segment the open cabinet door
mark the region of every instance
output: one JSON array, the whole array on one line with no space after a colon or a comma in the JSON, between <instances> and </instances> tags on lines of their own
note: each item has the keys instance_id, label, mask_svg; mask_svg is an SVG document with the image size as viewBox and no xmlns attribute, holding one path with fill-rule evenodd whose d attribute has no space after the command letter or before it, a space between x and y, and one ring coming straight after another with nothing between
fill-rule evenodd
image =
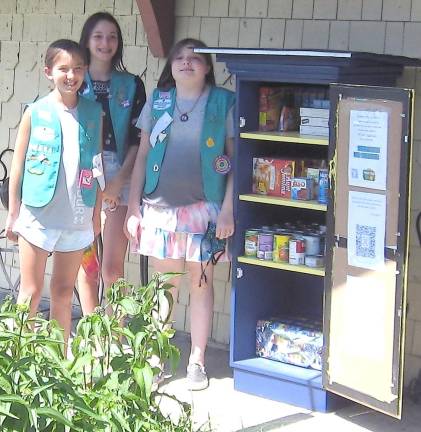
<instances>
[{"instance_id":1,"label":"open cabinet door","mask_svg":"<svg viewBox=\"0 0 421 432\"><path fill-rule=\"evenodd\" d=\"M331 117L330 168L332 199L328 214L328 226L333 227L327 235L326 288L324 325L325 343L325 361L323 385L328 390L397 418L401 417L408 249L409 207L411 172L411 129L413 105L413 91L395 88L355 86L351 85L331 85Z\"/></svg>"}]
</instances>

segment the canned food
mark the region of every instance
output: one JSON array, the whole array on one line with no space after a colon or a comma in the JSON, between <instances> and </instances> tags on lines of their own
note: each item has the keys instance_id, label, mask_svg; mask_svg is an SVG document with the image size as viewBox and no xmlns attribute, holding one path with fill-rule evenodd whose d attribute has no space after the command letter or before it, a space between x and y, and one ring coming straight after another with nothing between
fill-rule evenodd
<instances>
[{"instance_id":1,"label":"canned food","mask_svg":"<svg viewBox=\"0 0 421 432\"><path fill-rule=\"evenodd\" d=\"M315 268L320 267L324 267L324 257L321 255L307 255L305 258L305 264L306 266Z\"/></svg>"},{"instance_id":2,"label":"canned food","mask_svg":"<svg viewBox=\"0 0 421 432\"><path fill-rule=\"evenodd\" d=\"M250 229L245 231L245 256L253 257L257 257L258 239L258 235L259 231L257 230Z\"/></svg>"},{"instance_id":3,"label":"canned food","mask_svg":"<svg viewBox=\"0 0 421 432\"><path fill-rule=\"evenodd\" d=\"M273 254L273 233L271 232L259 232L258 235L257 258L263 260L272 260Z\"/></svg>"},{"instance_id":4,"label":"canned food","mask_svg":"<svg viewBox=\"0 0 421 432\"><path fill-rule=\"evenodd\" d=\"M273 261L278 262L289 262L289 244L290 236L285 234L274 234L273 239Z\"/></svg>"},{"instance_id":5,"label":"canned food","mask_svg":"<svg viewBox=\"0 0 421 432\"><path fill-rule=\"evenodd\" d=\"M295 239L290 239L289 244L289 263L295 265L301 265L305 263L305 243L303 239L293 238Z\"/></svg>"},{"instance_id":6,"label":"canned food","mask_svg":"<svg viewBox=\"0 0 421 432\"><path fill-rule=\"evenodd\" d=\"M305 242L305 251L306 255L316 255L320 254L320 236L308 234L302 236Z\"/></svg>"}]
</instances>

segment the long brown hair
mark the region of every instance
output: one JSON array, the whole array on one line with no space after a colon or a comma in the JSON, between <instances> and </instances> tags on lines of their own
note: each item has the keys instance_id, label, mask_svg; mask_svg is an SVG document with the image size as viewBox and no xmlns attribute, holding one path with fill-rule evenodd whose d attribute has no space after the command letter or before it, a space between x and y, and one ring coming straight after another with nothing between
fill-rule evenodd
<instances>
[{"instance_id":1,"label":"long brown hair","mask_svg":"<svg viewBox=\"0 0 421 432\"><path fill-rule=\"evenodd\" d=\"M175 86L175 81L172 75L171 67L174 60L181 50L186 47L199 48L207 48L207 45L203 42L199 40L191 38L185 38L176 43L171 49L168 55L167 60L158 81L157 87L161 90L167 90ZM214 71L212 58L210 54L206 53L199 53L205 59L206 63L209 67L209 71L204 79L206 83L212 86L216 84Z\"/></svg>"},{"instance_id":2,"label":"long brown hair","mask_svg":"<svg viewBox=\"0 0 421 432\"><path fill-rule=\"evenodd\" d=\"M94 29L98 22L103 21L107 21L115 25L117 31L118 43L117 51L116 52L112 59L112 67L119 71L125 71L126 69L123 63L123 41L121 29L117 21L114 16L107 12L97 12L90 16L85 22L81 32L80 40L80 44L85 53L87 60L87 64L89 65L91 60L90 53L88 46L89 40Z\"/></svg>"}]
</instances>

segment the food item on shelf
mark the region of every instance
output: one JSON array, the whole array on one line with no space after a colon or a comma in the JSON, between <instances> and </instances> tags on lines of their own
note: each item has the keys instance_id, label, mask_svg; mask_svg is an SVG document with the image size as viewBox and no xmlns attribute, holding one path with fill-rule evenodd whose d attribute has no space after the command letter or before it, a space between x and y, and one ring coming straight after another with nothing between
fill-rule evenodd
<instances>
[{"instance_id":1,"label":"food item on shelf","mask_svg":"<svg viewBox=\"0 0 421 432\"><path fill-rule=\"evenodd\" d=\"M252 229L248 229L245 233L245 256L254 257L258 256L257 255L258 241L258 236L259 230Z\"/></svg>"},{"instance_id":2,"label":"food item on shelf","mask_svg":"<svg viewBox=\"0 0 421 432\"><path fill-rule=\"evenodd\" d=\"M275 233L273 237L273 262L289 262L289 241L291 236L287 234Z\"/></svg>"},{"instance_id":3,"label":"food item on shelf","mask_svg":"<svg viewBox=\"0 0 421 432\"><path fill-rule=\"evenodd\" d=\"M256 327L256 356L304 367L321 370L322 364L323 340L322 326L320 321L302 318L280 317L282 318L264 319L258 321Z\"/></svg>"},{"instance_id":4,"label":"food item on shelf","mask_svg":"<svg viewBox=\"0 0 421 432\"><path fill-rule=\"evenodd\" d=\"M318 235L305 233L302 237L305 243L305 251L306 255L318 255L320 252L320 236Z\"/></svg>"},{"instance_id":5,"label":"food item on shelf","mask_svg":"<svg viewBox=\"0 0 421 432\"><path fill-rule=\"evenodd\" d=\"M299 118L298 111L295 107L289 106L283 106L281 110L279 121L279 125L278 130L281 132L298 131L299 127Z\"/></svg>"},{"instance_id":6,"label":"food item on shelf","mask_svg":"<svg viewBox=\"0 0 421 432\"><path fill-rule=\"evenodd\" d=\"M296 265L304 265L305 263L305 243L304 239L300 238L293 238L289 240L289 264Z\"/></svg>"},{"instance_id":7,"label":"food item on shelf","mask_svg":"<svg viewBox=\"0 0 421 432\"><path fill-rule=\"evenodd\" d=\"M328 202L329 179L329 174L328 169L320 169L319 174L319 187L318 202L322 204L327 204Z\"/></svg>"},{"instance_id":8,"label":"food item on shelf","mask_svg":"<svg viewBox=\"0 0 421 432\"><path fill-rule=\"evenodd\" d=\"M272 161L270 186L268 191L268 195L275 196L279 196L283 198L291 198L291 186L290 179L294 177L296 161L295 160L273 159Z\"/></svg>"},{"instance_id":9,"label":"food item on shelf","mask_svg":"<svg viewBox=\"0 0 421 432\"><path fill-rule=\"evenodd\" d=\"M258 259L271 261L273 256L273 233L265 230L258 233L257 257Z\"/></svg>"},{"instance_id":10,"label":"food item on shelf","mask_svg":"<svg viewBox=\"0 0 421 432\"><path fill-rule=\"evenodd\" d=\"M296 200L311 200L313 192L313 179L304 177L295 177L290 179L291 185L291 199Z\"/></svg>"},{"instance_id":11,"label":"food item on shelf","mask_svg":"<svg viewBox=\"0 0 421 432\"><path fill-rule=\"evenodd\" d=\"M306 255L305 258L305 265L309 267L315 268L319 268L324 267L324 256L322 255Z\"/></svg>"},{"instance_id":12,"label":"food item on shelf","mask_svg":"<svg viewBox=\"0 0 421 432\"><path fill-rule=\"evenodd\" d=\"M281 110L282 102L284 95L284 87L269 87L265 86L259 88L259 131L273 131L277 130L278 126L279 118Z\"/></svg>"},{"instance_id":13,"label":"food item on shelf","mask_svg":"<svg viewBox=\"0 0 421 432\"><path fill-rule=\"evenodd\" d=\"M253 158L253 176L252 189L253 193L267 195L270 185L272 161L262 158Z\"/></svg>"}]
</instances>

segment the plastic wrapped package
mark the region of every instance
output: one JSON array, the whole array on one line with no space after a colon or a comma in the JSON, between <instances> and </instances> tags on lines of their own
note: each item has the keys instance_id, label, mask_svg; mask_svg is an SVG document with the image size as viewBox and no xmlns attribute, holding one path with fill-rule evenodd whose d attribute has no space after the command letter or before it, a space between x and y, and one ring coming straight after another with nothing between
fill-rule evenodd
<instances>
[{"instance_id":1,"label":"plastic wrapped package","mask_svg":"<svg viewBox=\"0 0 421 432\"><path fill-rule=\"evenodd\" d=\"M320 371L322 367L323 337L321 322L304 318L275 318L277 319L259 320L256 327L256 353L258 357L262 357L307 368L312 368Z\"/></svg>"}]
</instances>

